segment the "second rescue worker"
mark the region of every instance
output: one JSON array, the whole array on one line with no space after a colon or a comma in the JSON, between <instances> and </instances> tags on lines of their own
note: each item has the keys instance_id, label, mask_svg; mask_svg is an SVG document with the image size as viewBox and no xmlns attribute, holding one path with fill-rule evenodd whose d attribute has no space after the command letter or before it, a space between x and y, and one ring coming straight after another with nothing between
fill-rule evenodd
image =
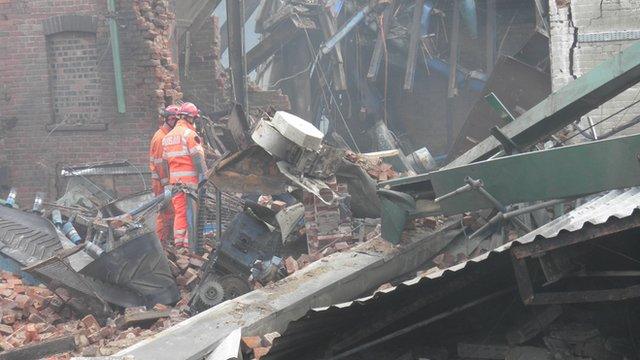
<instances>
[{"instance_id":1,"label":"second rescue worker","mask_svg":"<svg viewBox=\"0 0 640 360\"><path fill-rule=\"evenodd\" d=\"M174 212L173 236L176 248L189 248L190 238L192 246L196 246L194 241L197 211L197 193L199 183L205 180L207 169L202 142L195 130L194 120L199 117L199 111L195 105L187 102L180 107L180 117L175 127L164 138L162 142L164 163L169 172L169 184L174 186L180 184L186 185L184 190L174 195L172 201Z\"/></svg>"},{"instance_id":2,"label":"second rescue worker","mask_svg":"<svg viewBox=\"0 0 640 360\"><path fill-rule=\"evenodd\" d=\"M150 146L150 168L152 179L152 190L155 196L164 194L164 188L169 182L169 175L163 165L163 150L162 141L167 134L174 128L178 119L180 108L175 105L170 105L163 110L161 115L164 119L163 123L153 136ZM173 219L173 214L170 206L166 206L159 210L156 219L156 232L160 241L165 245L171 237L171 230Z\"/></svg>"}]
</instances>

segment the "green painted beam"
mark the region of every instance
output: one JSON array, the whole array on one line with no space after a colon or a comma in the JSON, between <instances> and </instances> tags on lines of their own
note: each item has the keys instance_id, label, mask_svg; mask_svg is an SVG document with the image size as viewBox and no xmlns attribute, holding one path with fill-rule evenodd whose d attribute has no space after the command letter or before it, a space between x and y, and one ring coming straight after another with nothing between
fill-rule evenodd
<instances>
[{"instance_id":1,"label":"green painted beam","mask_svg":"<svg viewBox=\"0 0 640 360\"><path fill-rule=\"evenodd\" d=\"M489 201L476 191L470 191L435 203L431 200L444 195L465 185L464 178L468 176L474 179L481 179L484 183L485 189L504 205L571 197L577 197L608 190L636 186L640 185L640 134L545 150L514 155L428 173L429 179L420 186L431 190L417 195L416 207L411 215L455 214L494 207Z\"/></svg>"},{"instance_id":2,"label":"green painted beam","mask_svg":"<svg viewBox=\"0 0 640 360\"><path fill-rule=\"evenodd\" d=\"M504 126L501 130L516 143L523 147L530 146L556 132L640 81L640 41L610 59L598 65L591 71L572 81L520 116L515 121ZM450 168L486 159L498 152L500 143L494 137L489 137L446 166Z\"/></svg>"},{"instance_id":3,"label":"green painted beam","mask_svg":"<svg viewBox=\"0 0 640 360\"><path fill-rule=\"evenodd\" d=\"M108 19L110 34L110 40L113 58L113 62L115 81L117 104L118 112L122 114L126 112L126 108L124 91L122 67L120 49L118 25L115 18L116 14L116 9L115 0L107 0L108 14L109 12Z\"/></svg>"},{"instance_id":4,"label":"green painted beam","mask_svg":"<svg viewBox=\"0 0 640 360\"><path fill-rule=\"evenodd\" d=\"M498 97L492 92L484 97L487 102L498 114L503 121L510 122L516 121L514 117Z\"/></svg>"}]
</instances>

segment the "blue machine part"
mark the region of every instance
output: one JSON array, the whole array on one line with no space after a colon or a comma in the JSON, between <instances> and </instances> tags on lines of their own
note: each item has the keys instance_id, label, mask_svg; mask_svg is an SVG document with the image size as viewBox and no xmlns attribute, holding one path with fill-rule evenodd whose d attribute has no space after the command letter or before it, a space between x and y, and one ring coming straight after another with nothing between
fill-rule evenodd
<instances>
[{"instance_id":1,"label":"blue machine part","mask_svg":"<svg viewBox=\"0 0 640 360\"><path fill-rule=\"evenodd\" d=\"M476 92L481 92L484 88L486 84L486 75L482 74L482 76L472 76L472 72L464 71L458 66L456 77L456 84L458 88L467 88L471 91ZM450 70L449 64L437 58L431 58L426 60L426 64L430 70L448 78Z\"/></svg>"},{"instance_id":2,"label":"blue machine part","mask_svg":"<svg viewBox=\"0 0 640 360\"><path fill-rule=\"evenodd\" d=\"M421 34L424 36L429 34L429 29L431 17L431 13L433 6L431 2L430 1L426 1L423 6L423 11L421 19Z\"/></svg>"}]
</instances>

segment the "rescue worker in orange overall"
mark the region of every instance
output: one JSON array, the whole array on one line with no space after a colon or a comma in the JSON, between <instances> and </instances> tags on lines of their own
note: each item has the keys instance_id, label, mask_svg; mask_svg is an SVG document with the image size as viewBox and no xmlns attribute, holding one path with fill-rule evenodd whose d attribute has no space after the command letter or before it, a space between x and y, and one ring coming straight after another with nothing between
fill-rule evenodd
<instances>
[{"instance_id":1,"label":"rescue worker in orange overall","mask_svg":"<svg viewBox=\"0 0 640 360\"><path fill-rule=\"evenodd\" d=\"M150 146L150 161L149 165L152 179L151 181L153 194L157 196L163 194L165 186L169 184L169 175L166 171L163 165L163 156L162 140L174 127L178 119L180 107L171 104L160 113L164 120L152 138ZM171 231L173 220L173 213L171 205L167 204L163 208L159 210L156 219L156 233L161 243L166 244L171 240Z\"/></svg>"},{"instance_id":2,"label":"rescue worker in orange overall","mask_svg":"<svg viewBox=\"0 0 640 360\"><path fill-rule=\"evenodd\" d=\"M207 168L201 138L196 134L194 122L199 116L199 111L195 105L187 102L180 107L180 117L175 127L162 140L164 166L169 172L169 185L174 186L182 184L181 190L172 197L174 212L174 230L173 235L176 248L195 249L195 245L198 186L205 181Z\"/></svg>"}]
</instances>

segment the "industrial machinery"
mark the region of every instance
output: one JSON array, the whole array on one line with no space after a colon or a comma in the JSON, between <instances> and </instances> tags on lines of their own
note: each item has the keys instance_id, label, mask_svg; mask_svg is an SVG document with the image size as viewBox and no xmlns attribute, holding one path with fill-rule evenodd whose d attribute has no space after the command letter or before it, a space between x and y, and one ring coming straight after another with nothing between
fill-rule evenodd
<instances>
[{"instance_id":1,"label":"industrial machinery","mask_svg":"<svg viewBox=\"0 0 640 360\"><path fill-rule=\"evenodd\" d=\"M283 274L277 274L280 270L285 246L295 243L298 237L298 230L304 225L301 221L304 214L304 208L302 204L295 201L293 197L289 196L289 205L277 212L269 208L250 201L245 201L244 211L237 214L223 233L220 242L213 255L203 268L203 276L201 281L193 291L190 301L191 311L198 312L205 310L225 300L233 298L248 292L252 289L249 279L261 282L266 282L279 279Z\"/></svg>"}]
</instances>

